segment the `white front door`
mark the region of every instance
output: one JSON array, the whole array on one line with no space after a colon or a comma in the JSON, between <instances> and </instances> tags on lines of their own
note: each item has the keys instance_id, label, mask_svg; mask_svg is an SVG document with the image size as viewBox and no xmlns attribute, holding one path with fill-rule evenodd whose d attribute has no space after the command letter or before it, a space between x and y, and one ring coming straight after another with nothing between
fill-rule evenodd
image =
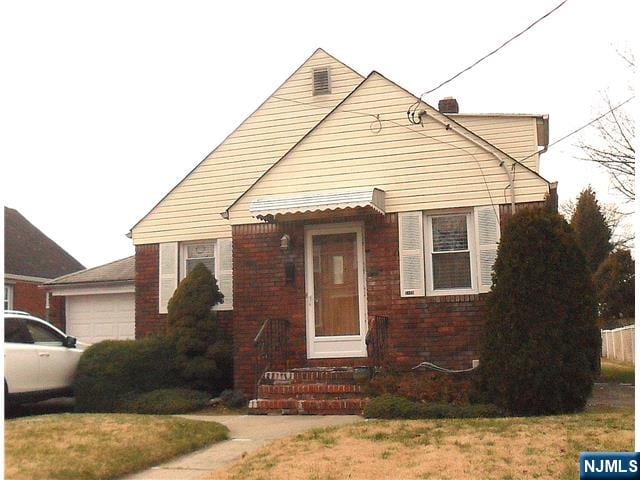
<instances>
[{"instance_id":1,"label":"white front door","mask_svg":"<svg viewBox=\"0 0 640 480\"><path fill-rule=\"evenodd\" d=\"M367 324L365 289L363 231L362 224L357 223L310 226L305 228L305 266L307 337L307 358L367 357L365 339Z\"/></svg>"}]
</instances>

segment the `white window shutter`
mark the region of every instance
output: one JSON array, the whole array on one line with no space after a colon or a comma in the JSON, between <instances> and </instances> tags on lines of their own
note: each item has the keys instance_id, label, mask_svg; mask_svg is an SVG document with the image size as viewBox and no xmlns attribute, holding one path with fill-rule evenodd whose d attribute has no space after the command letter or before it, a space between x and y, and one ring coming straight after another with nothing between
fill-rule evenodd
<instances>
[{"instance_id":1,"label":"white window shutter","mask_svg":"<svg viewBox=\"0 0 640 480\"><path fill-rule=\"evenodd\" d=\"M423 218L423 213L419 211L414 212L403 212L398 214L399 240L400 276L401 297L416 297L425 295L425 278Z\"/></svg>"},{"instance_id":2,"label":"white window shutter","mask_svg":"<svg viewBox=\"0 0 640 480\"><path fill-rule=\"evenodd\" d=\"M168 312L168 303L177 287L178 281L178 242L170 242L166 243L160 243L159 248L159 313L164 314Z\"/></svg>"},{"instance_id":3,"label":"white window shutter","mask_svg":"<svg viewBox=\"0 0 640 480\"><path fill-rule=\"evenodd\" d=\"M477 242L478 276L479 292L487 292L491 289L493 267L496 259L498 243L500 239L500 234L499 211L497 206L481 206L474 209L475 216L476 234Z\"/></svg>"},{"instance_id":4,"label":"white window shutter","mask_svg":"<svg viewBox=\"0 0 640 480\"><path fill-rule=\"evenodd\" d=\"M217 245L218 249L216 263L216 278L218 282L219 288L224 297L223 303L213 307L218 310L229 310L233 309L233 267L232 242L232 238L222 238L217 240Z\"/></svg>"}]
</instances>

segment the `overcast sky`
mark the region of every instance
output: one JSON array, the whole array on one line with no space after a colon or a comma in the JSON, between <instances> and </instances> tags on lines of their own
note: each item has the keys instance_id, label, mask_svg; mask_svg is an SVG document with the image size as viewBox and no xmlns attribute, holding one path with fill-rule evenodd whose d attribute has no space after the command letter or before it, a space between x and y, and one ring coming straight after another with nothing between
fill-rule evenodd
<instances>
[{"instance_id":1,"label":"overcast sky","mask_svg":"<svg viewBox=\"0 0 640 480\"><path fill-rule=\"evenodd\" d=\"M0 16L0 43L3 47L0 151L3 168L2 196L4 204L16 209L89 268L134 253L126 233L163 196L250 113L319 46L366 76L373 68L418 95L477 59L556 5L560 0L518 1L394 2L242 2L24 1L4 2ZM639 19L633 1L569 0L565 6L493 57L425 99L434 106L442 96L456 96L462 112L520 112L549 114L552 141L605 111L599 92L608 89L614 102L630 97L631 76L615 51L632 49L633 23ZM614 201L606 174L596 167L577 159L576 138L560 143L541 158L541 174L559 182L560 201L571 198L590 183L604 201Z\"/></svg>"}]
</instances>

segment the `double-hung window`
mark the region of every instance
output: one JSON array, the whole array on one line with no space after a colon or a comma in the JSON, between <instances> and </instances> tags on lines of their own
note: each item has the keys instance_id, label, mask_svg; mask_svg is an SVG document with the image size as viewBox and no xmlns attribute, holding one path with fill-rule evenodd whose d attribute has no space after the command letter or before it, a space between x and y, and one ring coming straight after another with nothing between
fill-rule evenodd
<instances>
[{"instance_id":1,"label":"double-hung window","mask_svg":"<svg viewBox=\"0 0 640 480\"><path fill-rule=\"evenodd\" d=\"M215 268L216 264L215 253L216 248L215 241L208 241L189 243L185 243L183 246L183 259L184 259L181 271L181 279L187 276L195 267L197 265L201 263L210 270L213 275L217 274Z\"/></svg>"},{"instance_id":2,"label":"double-hung window","mask_svg":"<svg viewBox=\"0 0 640 480\"><path fill-rule=\"evenodd\" d=\"M456 214L427 216L426 227L426 237L428 290L433 292L452 291L471 291L475 288L473 262L473 224L471 214L465 213Z\"/></svg>"}]
</instances>

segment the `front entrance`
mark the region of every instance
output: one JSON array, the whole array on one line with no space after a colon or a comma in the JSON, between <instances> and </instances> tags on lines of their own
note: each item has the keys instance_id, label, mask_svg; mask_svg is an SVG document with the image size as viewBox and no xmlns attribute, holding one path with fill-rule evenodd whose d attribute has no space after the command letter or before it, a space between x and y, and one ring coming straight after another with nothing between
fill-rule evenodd
<instances>
[{"instance_id":1,"label":"front entrance","mask_svg":"<svg viewBox=\"0 0 640 480\"><path fill-rule=\"evenodd\" d=\"M307 334L307 358L367 357L365 340L367 321L364 275L363 232L362 225L357 223L310 226L305 229L305 266Z\"/></svg>"}]
</instances>

